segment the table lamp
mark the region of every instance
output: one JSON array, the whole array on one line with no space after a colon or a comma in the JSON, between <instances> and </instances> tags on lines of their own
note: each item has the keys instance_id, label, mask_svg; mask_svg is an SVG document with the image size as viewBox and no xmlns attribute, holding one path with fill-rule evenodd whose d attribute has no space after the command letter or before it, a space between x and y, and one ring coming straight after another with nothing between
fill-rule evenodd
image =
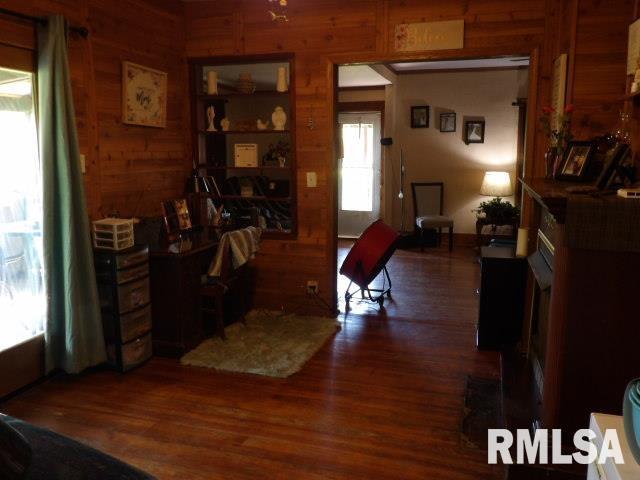
<instances>
[{"instance_id":1,"label":"table lamp","mask_svg":"<svg viewBox=\"0 0 640 480\"><path fill-rule=\"evenodd\" d=\"M482 185L480 190L480 194L485 196L502 197L513 195L513 191L509 172L499 171L487 171L485 174Z\"/></svg>"}]
</instances>

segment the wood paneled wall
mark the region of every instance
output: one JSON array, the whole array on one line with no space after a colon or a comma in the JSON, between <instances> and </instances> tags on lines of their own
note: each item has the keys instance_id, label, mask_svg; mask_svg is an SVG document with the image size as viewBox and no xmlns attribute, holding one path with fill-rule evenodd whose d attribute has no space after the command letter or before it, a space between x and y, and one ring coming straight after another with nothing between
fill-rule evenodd
<instances>
[{"instance_id":1,"label":"wood paneled wall","mask_svg":"<svg viewBox=\"0 0 640 480\"><path fill-rule=\"evenodd\" d=\"M171 0L5 0L2 7L32 15L62 14L73 24L89 27L90 34L87 40L72 34L69 45L70 66L81 152L86 155L85 187L91 218L99 218L116 210L123 216L138 215L158 215L160 211L159 200L181 196L191 163L186 152L188 101L184 47L184 16L182 2ZM167 129L160 129L123 125L121 121L121 62L127 60L168 72L168 104ZM34 32L31 23L0 16L0 42L34 49Z\"/></svg>"},{"instance_id":2,"label":"wood paneled wall","mask_svg":"<svg viewBox=\"0 0 640 480\"><path fill-rule=\"evenodd\" d=\"M542 157L547 141L533 126L549 98L552 59L560 52L569 52L569 98L576 106L576 134L582 137L614 128L625 84L624 70L627 26L632 18L633 0L453 0L427 2L423 0L309 0L289 2L290 23L271 23L266 0L221 0L183 3L176 0L5 0L2 5L29 14L64 13L72 22L90 27L90 39L71 39L71 65L81 147L87 158L86 186L91 216L96 217L118 210L122 215L150 215L159 213L159 200L181 195L191 162L186 57L292 52L296 55L296 111L299 214L299 235L296 241L266 241L259 257L259 302L262 306L312 309L303 289L307 279L318 279L323 299L333 302L335 213L334 208L336 172L332 142L334 90L330 63L428 58L454 58L533 53L537 63L532 69L527 174L541 176L544 171ZM168 128L164 129L125 126L120 123L120 67L125 59L169 72ZM396 55L393 51L394 26L399 23L454 19L465 19L465 46L463 50ZM29 25L0 18L0 42L33 46L33 35ZM306 171L318 172L318 188L308 189L304 183ZM311 117L316 128L306 127Z\"/></svg>"},{"instance_id":3,"label":"wood paneled wall","mask_svg":"<svg viewBox=\"0 0 640 480\"><path fill-rule=\"evenodd\" d=\"M511 1L501 0L426 2L419 0L355 0L347 2L334 0L307 0L303 2L289 2L290 23L282 24L270 22L265 1L224 1L190 3L186 4L187 56L271 53L281 51L296 53L296 65L297 150L300 234L297 241L266 241L259 257L259 302L274 307L304 301L304 285L307 279L318 279L324 298L331 303L334 273L333 245L335 232L333 203L336 172L331 134L333 118L333 79L327 61L343 62L389 60L403 56L393 54L394 28L398 23L465 18L465 49L460 51L429 53L430 57L466 57L506 54L528 54L536 48L546 48L545 2L524 0ZM319 180L318 188L308 189L303 180L307 171L317 171ZM548 74L537 79L544 87L548 82ZM312 131L306 126L309 118L314 120L315 127Z\"/></svg>"}]
</instances>

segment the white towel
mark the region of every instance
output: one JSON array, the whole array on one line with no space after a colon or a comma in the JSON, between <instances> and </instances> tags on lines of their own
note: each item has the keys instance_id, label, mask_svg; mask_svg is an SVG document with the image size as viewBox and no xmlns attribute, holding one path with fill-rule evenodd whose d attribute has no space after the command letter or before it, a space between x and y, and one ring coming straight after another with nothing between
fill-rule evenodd
<instances>
[{"instance_id":1,"label":"white towel","mask_svg":"<svg viewBox=\"0 0 640 480\"><path fill-rule=\"evenodd\" d=\"M222 235L216 254L209 268L208 275L211 277L220 277L223 256L225 251L230 245L232 257L232 265L235 270L254 258L259 249L260 240L262 229L251 226L243 229L227 232Z\"/></svg>"}]
</instances>

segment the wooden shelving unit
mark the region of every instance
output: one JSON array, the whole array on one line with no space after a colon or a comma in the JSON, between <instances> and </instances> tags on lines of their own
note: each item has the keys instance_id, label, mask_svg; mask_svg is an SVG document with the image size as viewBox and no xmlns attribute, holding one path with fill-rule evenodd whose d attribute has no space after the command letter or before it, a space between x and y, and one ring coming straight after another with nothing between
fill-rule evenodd
<instances>
[{"instance_id":1,"label":"wooden shelving unit","mask_svg":"<svg viewBox=\"0 0 640 480\"><path fill-rule=\"evenodd\" d=\"M254 93L244 93L236 92L222 93L217 95L199 94L198 98L202 100L214 100L237 99L253 99L256 97L288 97L291 92L279 92L275 90L263 90L259 91L255 91Z\"/></svg>"},{"instance_id":2,"label":"wooden shelving unit","mask_svg":"<svg viewBox=\"0 0 640 480\"><path fill-rule=\"evenodd\" d=\"M201 175L213 178L221 194L198 194L214 201L217 206L224 204L225 208L239 219L247 218L247 210L253 209L266 227L265 232L267 237L284 238L297 236L295 144L295 97L292 92L294 67L292 55L266 55L247 57L213 57L190 60L193 111L192 126L194 161ZM234 162L234 143L257 144L259 165L255 167L235 167ZM267 130L245 129L250 122L271 121L271 115L276 106L282 107L288 116L285 130L274 130L272 126ZM287 142L290 152L286 157L286 166L263 165L263 158L270 145L278 142ZM251 73L257 88L254 93L239 93L230 88L240 73ZM289 74L289 92L276 91L277 68L285 66ZM218 73L218 94L212 96L206 92L206 72L211 69ZM216 110L214 125L217 131L207 131L208 125L206 111L211 105ZM228 118L231 123L230 130L223 131L220 123L223 118ZM254 196L240 195L240 187L253 188ZM234 129L238 122L242 122L242 127Z\"/></svg>"}]
</instances>

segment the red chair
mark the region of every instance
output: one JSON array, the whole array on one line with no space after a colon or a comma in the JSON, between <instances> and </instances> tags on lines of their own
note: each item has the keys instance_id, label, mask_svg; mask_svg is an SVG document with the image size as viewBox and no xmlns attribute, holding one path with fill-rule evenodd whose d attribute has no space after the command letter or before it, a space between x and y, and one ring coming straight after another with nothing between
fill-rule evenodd
<instances>
[{"instance_id":1,"label":"red chair","mask_svg":"<svg viewBox=\"0 0 640 480\"><path fill-rule=\"evenodd\" d=\"M350 299L359 291L364 300L366 293L372 302L376 302L383 307L385 293L390 299L392 285L386 264L395 251L399 237L398 233L381 220L377 220L366 229L352 247L345 259L340 269L340 273L350 279L345 295L346 308L348 309ZM368 287L382 271L388 282L387 288L383 282L383 288L377 289ZM353 282L360 288L351 294L350 288ZM377 296L372 295L372 291L377 294Z\"/></svg>"}]
</instances>

